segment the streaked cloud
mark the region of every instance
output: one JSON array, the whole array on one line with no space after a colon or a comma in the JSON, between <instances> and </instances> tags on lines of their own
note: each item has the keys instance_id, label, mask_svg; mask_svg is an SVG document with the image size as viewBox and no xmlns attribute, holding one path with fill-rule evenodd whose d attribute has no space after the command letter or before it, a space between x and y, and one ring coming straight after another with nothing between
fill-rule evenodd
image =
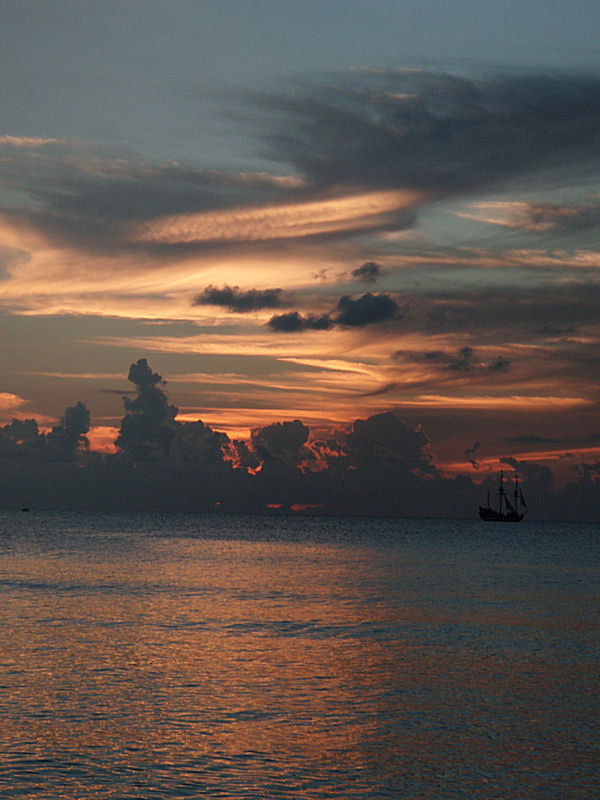
<instances>
[{"instance_id":1,"label":"streaked cloud","mask_svg":"<svg viewBox=\"0 0 600 800\"><path fill-rule=\"evenodd\" d=\"M247 242L283 239L301 239L306 237L354 232L413 223L412 215L390 219L388 215L416 206L421 198L421 193L404 190L385 190L284 204L268 206L247 206L232 209L157 218L134 229L130 235L133 241L167 245L180 244L195 244L215 242Z\"/></svg>"},{"instance_id":2,"label":"streaked cloud","mask_svg":"<svg viewBox=\"0 0 600 800\"><path fill-rule=\"evenodd\" d=\"M578 233L597 228L600 223L600 202L596 198L593 202L569 204L563 204L548 202L499 201L476 202L469 205L468 210L452 212L459 216L480 222L539 233L558 232Z\"/></svg>"},{"instance_id":3,"label":"streaked cloud","mask_svg":"<svg viewBox=\"0 0 600 800\"><path fill-rule=\"evenodd\" d=\"M32 137L22 136L0 135L0 147L7 145L11 147L22 148L39 148L48 146L63 145L66 143L54 138Z\"/></svg>"},{"instance_id":4,"label":"streaked cloud","mask_svg":"<svg viewBox=\"0 0 600 800\"><path fill-rule=\"evenodd\" d=\"M442 408L473 409L482 409L495 410L512 408L527 411L534 410L538 411L567 409L591 405L591 401L585 397L565 396L506 395L491 396L487 395L469 396L423 394L404 401L397 401L397 405L401 407L406 405L414 407L427 406Z\"/></svg>"}]
</instances>

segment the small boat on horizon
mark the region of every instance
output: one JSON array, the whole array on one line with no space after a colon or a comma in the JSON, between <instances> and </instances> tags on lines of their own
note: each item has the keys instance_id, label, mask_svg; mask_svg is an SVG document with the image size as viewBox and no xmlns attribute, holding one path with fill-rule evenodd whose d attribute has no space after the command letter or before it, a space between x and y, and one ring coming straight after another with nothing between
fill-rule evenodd
<instances>
[{"instance_id":1,"label":"small boat on horizon","mask_svg":"<svg viewBox=\"0 0 600 800\"><path fill-rule=\"evenodd\" d=\"M498 492L499 498L497 508L492 508L488 489L487 506L483 507L479 506L479 515L481 519L487 521L520 522L527 511L519 512L520 507L526 509L527 507L522 491L519 485L518 476L515 476L513 496L513 501L509 500L507 493L504 487L504 478L503 473L501 470Z\"/></svg>"}]
</instances>

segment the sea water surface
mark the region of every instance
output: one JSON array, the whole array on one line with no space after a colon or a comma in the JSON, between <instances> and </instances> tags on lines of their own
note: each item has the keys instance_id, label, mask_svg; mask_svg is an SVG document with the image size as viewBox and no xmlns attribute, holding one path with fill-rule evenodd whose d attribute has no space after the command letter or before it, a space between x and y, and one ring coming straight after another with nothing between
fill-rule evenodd
<instances>
[{"instance_id":1,"label":"sea water surface","mask_svg":"<svg viewBox=\"0 0 600 800\"><path fill-rule=\"evenodd\" d=\"M4 513L0 513L0 797L56 800L180 798L312 799L451 798L514 800L588 800L600 796L599 682L600 630L600 530L599 526L524 523L509 526L471 521L282 517Z\"/></svg>"}]
</instances>

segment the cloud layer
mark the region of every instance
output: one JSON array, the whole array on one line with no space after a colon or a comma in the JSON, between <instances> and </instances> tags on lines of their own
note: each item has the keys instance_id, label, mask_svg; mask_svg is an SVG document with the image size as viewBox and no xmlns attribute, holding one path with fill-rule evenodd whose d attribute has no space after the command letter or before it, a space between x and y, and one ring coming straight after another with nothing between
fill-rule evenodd
<instances>
[{"instance_id":1,"label":"cloud layer","mask_svg":"<svg viewBox=\"0 0 600 800\"><path fill-rule=\"evenodd\" d=\"M600 254L597 239L600 77L554 73L470 74L397 69L352 71L318 82L288 85L278 93L246 93L246 109L273 170L212 168L142 157L124 145L109 153L84 142L52 137L0 136L0 309L7 342L0 366L16 383L5 386L6 423L30 409L40 425L57 416L68 386L96 386L89 364L98 359L97 375L117 372L115 353L158 355L176 378L177 406L188 420L206 412L227 430L275 425L291 417L307 425L329 424L402 410L418 425L417 413L445 428L436 438L438 463L478 462L505 455L506 437L541 437L539 427L516 430L518 409L556 416L545 420L568 454L585 446L571 433L576 425L592 447L600 392L597 364L600 357ZM105 427L119 420L118 396L93 391ZM473 415L470 427L455 422L464 409ZM65 376L60 393L51 384L50 373ZM198 426L186 445L209 435ZM537 440L538 453L556 445ZM236 119L237 133L245 135L243 119Z\"/></svg>"}]
</instances>

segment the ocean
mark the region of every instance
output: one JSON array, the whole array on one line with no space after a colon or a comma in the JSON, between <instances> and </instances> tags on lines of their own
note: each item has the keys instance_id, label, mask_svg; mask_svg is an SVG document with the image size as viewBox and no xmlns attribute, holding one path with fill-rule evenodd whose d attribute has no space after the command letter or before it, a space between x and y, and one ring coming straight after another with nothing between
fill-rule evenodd
<instances>
[{"instance_id":1,"label":"ocean","mask_svg":"<svg viewBox=\"0 0 600 800\"><path fill-rule=\"evenodd\" d=\"M551 523L492 524L475 520L422 520L267 516L47 513L0 512L0 797L43 800L214 798L324 800L466 798L470 800L588 800L600 796L600 525Z\"/></svg>"}]
</instances>

